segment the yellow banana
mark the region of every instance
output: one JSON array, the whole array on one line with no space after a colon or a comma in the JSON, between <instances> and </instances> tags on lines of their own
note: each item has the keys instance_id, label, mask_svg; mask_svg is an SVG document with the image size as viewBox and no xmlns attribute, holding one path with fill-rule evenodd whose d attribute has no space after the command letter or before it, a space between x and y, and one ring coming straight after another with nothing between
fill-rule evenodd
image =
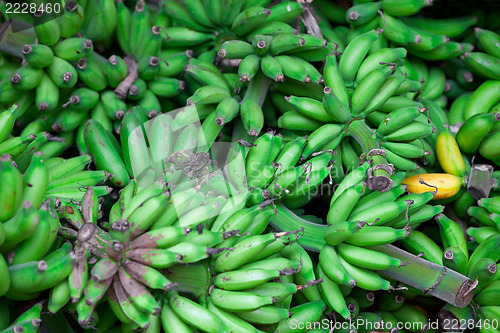
<instances>
[{"instance_id":1,"label":"yellow banana","mask_svg":"<svg viewBox=\"0 0 500 333\"><path fill-rule=\"evenodd\" d=\"M448 127L441 132L437 138L436 145L436 153L440 164L443 170L447 173L460 177L466 175L466 168L459 148L457 142Z\"/></svg>"},{"instance_id":2,"label":"yellow banana","mask_svg":"<svg viewBox=\"0 0 500 333\"><path fill-rule=\"evenodd\" d=\"M455 195L461 188L464 184L465 178L456 176L451 174L441 173L430 173L426 174L417 174L403 180L402 184L407 186L407 192L413 193L436 192L434 196L433 200L449 198Z\"/></svg>"}]
</instances>

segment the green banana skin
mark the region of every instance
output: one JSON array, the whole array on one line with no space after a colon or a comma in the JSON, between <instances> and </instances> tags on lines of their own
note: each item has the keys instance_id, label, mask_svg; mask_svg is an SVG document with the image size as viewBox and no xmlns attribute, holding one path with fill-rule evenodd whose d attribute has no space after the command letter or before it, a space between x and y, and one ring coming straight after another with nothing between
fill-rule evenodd
<instances>
[{"instance_id":1,"label":"green banana skin","mask_svg":"<svg viewBox=\"0 0 500 333\"><path fill-rule=\"evenodd\" d=\"M35 140L37 136L33 134L29 134L25 136L14 137L7 140L0 144L0 153L11 156L12 158L16 158L24 152L31 142Z\"/></svg>"},{"instance_id":2,"label":"green banana skin","mask_svg":"<svg viewBox=\"0 0 500 333\"><path fill-rule=\"evenodd\" d=\"M478 52L467 52L460 57L466 64L469 69L475 73L486 78L494 80L500 80L500 59L494 56L490 55L486 53Z\"/></svg>"},{"instance_id":3,"label":"green banana skin","mask_svg":"<svg viewBox=\"0 0 500 333\"><path fill-rule=\"evenodd\" d=\"M428 80L425 84L422 90L422 98L427 99L434 99L440 96L444 92L446 76L443 70L437 67L430 67L428 75Z\"/></svg>"},{"instance_id":4,"label":"green banana skin","mask_svg":"<svg viewBox=\"0 0 500 333\"><path fill-rule=\"evenodd\" d=\"M229 291L221 289L214 288L210 294L210 298L214 305L224 310L233 312L248 311L252 311L264 306L273 304L276 300L271 296L261 296L246 292L242 291Z\"/></svg>"},{"instance_id":5,"label":"green banana skin","mask_svg":"<svg viewBox=\"0 0 500 333\"><path fill-rule=\"evenodd\" d=\"M390 267L400 267L404 265L399 259L392 258L384 254L361 247L341 243L336 246L340 256L351 264L364 268L376 270L382 270L387 269Z\"/></svg>"},{"instance_id":6,"label":"green banana skin","mask_svg":"<svg viewBox=\"0 0 500 333\"><path fill-rule=\"evenodd\" d=\"M144 286L131 277L123 268L118 270L121 284L127 287L126 292L136 306L140 309L152 314L156 316L160 314L161 308L155 299Z\"/></svg>"},{"instance_id":7,"label":"green banana skin","mask_svg":"<svg viewBox=\"0 0 500 333\"><path fill-rule=\"evenodd\" d=\"M41 80L44 72L40 69L32 68L28 63L18 69L12 76L10 80L13 87L18 90L24 91L28 91L34 88L39 84Z\"/></svg>"},{"instance_id":8,"label":"green banana skin","mask_svg":"<svg viewBox=\"0 0 500 333\"><path fill-rule=\"evenodd\" d=\"M296 306L290 309L292 316L279 322L276 332L293 332L294 322L298 323L301 322L317 322L326 308L328 306L321 300L316 301L307 303Z\"/></svg>"},{"instance_id":9,"label":"green banana skin","mask_svg":"<svg viewBox=\"0 0 500 333\"><path fill-rule=\"evenodd\" d=\"M340 263L342 264L349 273L349 274L355 278L357 282L357 286L366 290L374 291L379 290L392 290L393 288L390 284L390 282L380 277L378 274L371 270L365 269L352 265L339 256Z\"/></svg>"},{"instance_id":10,"label":"green banana skin","mask_svg":"<svg viewBox=\"0 0 500 333\"><path fill-rule=\"evenodd\" d=\"M388 77L392 72L392 66L385 66L380 69L373 70L369 73L360 81L353 94L351 98L351 111L353 115L360 114L369 104L379 89Z\"/></svg>"},{"instance_id":11,"label":"green banana skin","mask_svg":"<svg viewBox=\"0 0 500 333\"><path fill-rule=\"evenodd\" d=\"M334 224L346 220L351 213L358 201L362 191L365 189L365 185L361 182L347 189L334 200L330 202L330 210L327 216L327 222L330 224Z\"/></svg>"},{"instance_id":12,"label":"green banana skin","mask_svg":"<svg viewBox=\"0 0 500 333\"><path fill-rule=\"evenodd\" d=\"M57 106L59 102L59 88L52 80L47 74L44 74L39 85L37 86L36 90L36 94L35 101L39 110L42 111L49 111L54 110Z\"/></svg>"},{"instance_id":13,"label":"green banana skin","mask_svg":"<svg viewBox=\"0 0 500 333\"><path fill-rule=\"evenodd\" d=\"M500 120L500 113L487 113L485 114L477 114L469 118L460 128L457 134L456 139L460 147L461 151L468 153L474 153L478 149L481 142L489 133L492 129L496 122Z\"/></svg>"},{"instance_id":14,"label":"green banana skin","mask_svg":"<svg viewBox=\"0 0 500 333\"><path fill-rule=\"evenodd\" d=\"M355 5L347 10L346 15L346 21L352 26L359 26L365 24L376 16L381 8L381 2L374 2L372 3L364 3Z\"/></svg>"},{"instance_id":15,"label":"green banana skin","mask_svg":"<svg viewBox=\"0 0 500 333\"><path fill-rule=\"evenodd\" d=\"M329 142L338 137L343 137L343 132L344 126L336 124L326 124L317 129L313 132L310 135L302 153L302 158L305 159L309 158L313 154L319 152L321 148L325 146Z\"/></svg>"},{"instance_id":16,"label":"green banana skin","mask_svg":"<svg viewBox=\"0 0 500 333\"><path fill-rule=\"evenodd\" d=\"M206 331L215 333L228 331L223 321L200 305L188 299L177 294L170 294L168 297L170 306L176 314L180 316L184 321L193 326Z\"/></svg>"},{"instance_id":17,"label":"green banana skin","mask_svg":"<svg viewBox=\"0 0 500 333\"><path fill-rule=\"evenodd\" d=\"M398 89L406 79L405 75L403 75L400 71L396 71L390 75L384 82L378 90L374 97L368 104L362 113L364 115L365 115L375 110L382 105L392 96L396 93Z\"/></svg>"},{"instance_id":18,"label":"green banana skin","mask_svg":"<svg viewBox=\"0 0 500 333\"><path fill-rule=\"evenodd\" d=\"M418 147L414 145L406 143L400 143L388 142L383 145L386 149L387 149L400 156L407 158L421 158L425 156L426 154L425 150L421 147Z\"/></svg>"},{"instance_id":19,"label":"green banana skin","mask_svg":"<svg viewBox=\"0 0 500 333\"><path fill-rule=\"evenodd\" d=\"M165 250L161 249L135 249L127 252L126 257L131 260L136 261L142 264L156 268L164 268L172 266L178 263L181 258L178 254Z\"/></svg>"},{"instance_id":20,"label":"green banana skin","mask_svg":"<svg viewBox=\"0 0 500 333\"><path fill-rule=\"evenodd\" d=\"M84 9L81 5L71 1L66 3L64 10L64 15L59 16L57 19L60 29L61 33L61 37L65 38L70 37L76 34L80 29L83 23L85 14Z\"/></svg>"},{"instance_id":21,"label":"green banana skin","mask_svg":"<svg viewBox=\"0 0 500 333\"><path fill-rule=\"evenodd\" d=\"M254 29L258 27L267 20L267 19L271 14L271 10L257 5L258 6L251 7L244 10L235 18L232 24L231 29L238 35L244 35L251 32Z\"/></svg>"},{"instance_id":22,"label":"green banana skin","mask_svg":"<svg viewBox=\"0 0 500 333\"><path fill-rule=\"evenodd\" d=\"M168 299L165 297L163 301L162 309L160 317L161 318L162 326L166 332L174 332L189 333L194 332L194 329L179 318L168 304Z\"/></svg>"},{"instance_id":23,"label":"green banana skin","mask_svg":"<svg viewBox=\"0 0 500 333\"><path fill-rule=\"evenodd\" d=\"M381 2L382 10L390 15L401 17L399 16L410 16L415 14L419 12L423 8L432 4L432 1L428 0L419 0L415 1L409 0L404 0L400 1L394 0L382 0Z\"/></svg>"},{"instance_id":24,"label":"green banana skin","mask_svg":"<svg viewBox=\"0 0 500 333\"><path fill-rule=\"evenodd\" d=\"M266 20L268 22L277 22L275 21L289 22L296 18L301 14L302 14L304 10L302 6L298 3L290 2L281 2L270 7L271 13Z\"/></svg>"},{"instance_id":25,"label":"green banana skin","mask_svg":"<svg viewBox=\"0 0 500 333\"><path fill-rule=\"evenodd\" d=\"M14 111L15 112L19 109L19 105L15 104L8 109L0 113L0 143L1 143L6 140L9 136L14 126L16 118L14 115Z\"/></svg>"},{"instance_id":26,"label":"green banana skin","mask_svg":"<svg viewBox=\"0 0 500 333\"><path fill-rule=\"evenodd\" d=\"M365 222L348 222L346 221L330 225L327 229L324 237L326 242L331 245L337 245L353 236L358 230L365 226Z\"/></svg>"},{"instance_id":27,"label":"green banana skin","mask_svg":"<svg viewBox=\"0 0 500 333\"><path fill-rule=\"evenodd\" d=\"M438 214L435 218L438 223L440 230L441 236L443 240L443 244L445 248L454 247L458 248L468 259L468 251L466 241L464 234L457 223L447 217L443 214Z\"/></svg>"},{"instance_id":28,"label":"green banana skin","mask_svg":"<svg viewBox=\"0 0 500 333\"><path fill-rule=\"evenodd\" d=\"M500 151L496 145L495 142L499 142L497 141L500 136L500 132L496 132L489 135L484 138L479 146L479 153L484 157L493 160L497 160L500 156Z\"/></svg>"},{"instance_id":29,"label":"green banana skin","mask_svg":"<svg viewBox=\"0 0 500 333\"><path fill-rule=\"evenodd\" d=\"M441 46L449 42L450 39L446 36L440 33L438 34L431 33L417 28L410 28L417 33L419 37L415 44L411 43L408 45L411 52L426 51L431 51L437 47Z\"/></svg>"},{"instance_id":30,"label":"green banana skin","mask_svg":"<svg viewBox=\"0 0 500 333\"><path fill-rule=\"evenodd\" d=\"M112 282L112 287L109 292L111 302L115 302L115 303L120 310L116 309L112 309L119 318L127 318L125 322L131 321L138 326L143 329L147 329L150 325L149 314L143 312L133 304L133 301L128 297L119 279L116 275ZM87 323L91 317L90 316L91 312L87 311L87 317L79 318L79 321L83 321L83 323Z\"/></svg>"},{"instance_id":31,"label":"green banana skin","mask_svg":"<svg viewBox=\"0 0 500 333\"><path fill-rule=\"evenodd\" d=\"M232 313L221 309L215 306L213 302L209 299L207 299L208 309L218 317L225 323L227 327L233 331L243 332L247 333L254 332L259 332L256 328L247 322L238 317Z\"/></svg>"},{"instance_id":32,"label":"green banana skin","mask_svg":"<svg viewBox=\"0 0 500 333\"><path fill-rule=\"evenodd\" d=\"M47 262L43 261L34 261L27 264L15 265L9 266L9 272L11 279L11 284L10 289L15 292L35 292L44 290L56 285L66 278L72 269L72 267L74 260L69 253L62 257L56 258Z\"/></svg>"},{"instance_id":33,"label":"green banana skin","mask_svg":"<svg viewBox=\"0 0 500 333\"><path fill-rule=\"evenodd\" d=\"M218 52L218 56L222 58L233 59L242 59L251 54L254 54L254 50L253 46L249 43L243 41L235 40L227 41L222 44Z\"/></svg>"},{"instance_id":34,"label":"green banana skin","mask_svg":"<svg viewBox=\"0 0 500 333\"><path fill-rule=\"evenodd\" d=\"M51 48L46 45L40 44L25 44L21 52L24 56L25 60L34 68L44 68L48 66L53 62L54 58L54 54Z\"/></svg>"},{"instance_id":35,"label":"green banana skin","mask_svg":"<svg viewBox=\"0 0 500 333\"><path fill-rule=\"evenodd\" d=\"M68 280L64 280L52 289L49 298L49 302L47 306L49 311L54 314L57 312L69 302L70 298L70 292L69 287Z\"/></svg>"},{"instance_id":36,"label":"green banana skin","mask_svg":"<svg viewBox=\"0 0 500 333\"><path fill-rule=\"evenodd\" d=\"M430 125L425 123L417 122L412 122L407 124L400 128L384 136L386 140L390 141L401 142L407 142L412 141L430 136L436 130Z\"/></svg>"},{"instance_id":37,"label":"green banana skin","mask_svg":"<svg viewBox=\"0 0 500 333\"><path fill-rule=\"evenodd\" d=\"M284 99L293 106L300 112L305 116L315 120L324 122L328 122L332 119L323 107L322 103L313 99L293 96L289 96Z\"/></svg>"},{"instance_id":38,"label":"green banana skin","mask_svg":"<svg viewBox=\"0 0 500 333\"><path fill-rule=\"evenodd\" d=\"M99 62L99 60L91 56L92 57L79 59L77 63L77 71L79 79L83 82L90 88L96 91L101 91L105 89L108 84L108 80L105 71Z\"/></svg>"},{"instance_id":39,"label":"green banana skin","mask_svg":"<svg viewBox=\"0 0 500 333\"><path fill-rule=\"evenodd\" d=\"M272 296L278 302L282 301L290 295L294 294L300 290L305 290L306 286L299 286L293 283L279 282L267 282L256 287L245 291L261 296Z\"/></svg>"},{"instance_id":40,"label":"green banana skin","mask_svg":"<svg viewBox=\"0 0 500 333\"><path fill-rule=\"evenodd\" d=\"M411 232L409 229L395 229L390 227L384 226L366 226L345 240L346 243L358 246L366 246L388 244L392 243L397 240L405 238L409 236Z\"/></svg>"},{"instance_id":41,"label":"green banana skin","mask_svg":"<svg viewBox=\"0 0 500 333\"><path fill-rule=\"evenodd\" d=\"M54 57L54 59L50 65L45 68L49 76L57 87L62 88L71 88L75 86L78 79L78 75L75 69L70 63L63 59L59 57Z\"/></svg>"},{"instance_id":42,"label":"green banana skin","mask_svg":"<svg viewBox=\"0 0 500 333\"><path fill-rule=\"evenodd\" d=\"M476 27L474 30L476 38L478 39L481 46L487 53L495 57L499 58L500 54L498 44L500 41L500 36L496 33L492 31Z\"/></svg>"},{"instance_id":43,"label":"green banana skin","mask_svg":"<svg viewBox=\"0 0 500 333\"><path fill-rule=\"evenodd\" d=\"M466 255L462 251L456 247L445 248L445 250L443 253L443 265L462 274L467 274L468 268L468 259Z\"/></svg>"},{"instance_id":44,"label":"green banana skin","mask_svg":"<svg viewBox=\"0 0 500 333\"><path fill-rule=\"evenodd\" d=\"M339 70L346 84L352 84L354 81L357 72L372 43L379 38L379 31L372 30L355 38L355 39L351 41L344 51L339 63Z\"/></svg>"},{"instance_id":45,"label":"green banana skin","mask_svg":"<svg viewBox=\"0 0 500 333\"><path fill-rule=\"evenodd\" d=\"M85 142L93 158L94 162L101 170L105 170L113 175L110 180L110 183L116 186L121 187L126 185L130 179L130 178L126 169L123 161L119 155L104 128L94 120L89 120L86 125L85 134Z\"/></svg>"},{"instance_id":46,"label":"green banana skin","mask_svg":"<svg viewBox=\"0 0 500 333\"><path fill-rule=\"evenodd\" d=\"M56 20L49 20L49 21L42 23L35 24L35 32L39 43L44 45L51 46L55 44L59 41L61 33L59 25ZM35 23L36 21L39 16L35 16Z\"/></svg>"},{"instance_id":47,"label":"green banana skin","mask_svg":"<svg viewBox=\"0 0 500 333\"><path fill-rule=\"evenodd\" d=\"M470 50L472 45L467 43L461 43L450 41L448 43L442 44L431 50L427 51L416 50L415 46L407 45L408 50L412 52L417 52L419 56L423 59L430 61L443 60L449 60L457 58L469 50Z\"/></svg>"},{"instance_id":48,"label":"green banana skin","mask_svg":"<svg viewBox=\"0 0 500 333\"><path fill-rule=\"evenodd\" d=\"M418 33L397 18L391 16L384 12L380 19L382 26L384 26L383 35L389 40L395 43L400 45L417 44L421 39Z\"/></svg>"},{"instance_id":49,"label":"green banana skin","mask_svg":"<svg viewBox=\"0 0 500 333\"><path fill-rule=\"evenodd\" d=\"M351 314L349 310L342 294L338 285L334 282L329 279L323 272L320 265L317 265L316 270L317 277L324 280L323 281L320 286L321 291L324 300L327 305L335 311L339 313L345 319L350 318Z\"/></svg>"},{"instance_id":50,"label":"green banana skin","mask_svg":"<svg viewBox=\"0 0 500 333\"><path fill-rule=\"evenodd\" d=\"M423 258L440 265L442 265L443 250L433 241L427 236L421 232L416 230L413 230L410 236L400 241L407 250L415 254L424 253Z\"/></svg>"},{"instance_id":51,"label":"green banana skin","mask_svg":"<svg viewBox=\"0 0 500 333\"><path fill-rule=\"evenodd\" d=\"M125 260L122 262L126 271L135 279L139 282L153 289L158 289L166 291L172 290L175 285L176 284L171 282L157 270L153 268L139 263L131 260Z\"/></svg>"},{"instance_id":52,"label":"green banana skin","mask_svg":"<svg viewBox=\"0 0 500 333\"><path fill-rule=\"evenodd\" d=\"M333 90L328 86L324 87L323 105L325 110L329 116L332 121L339 122L346 122L351 119L351 112L347 109L333 92Z\"/></svg>"},{"instance_id":53,"label":"green banana skin","mask_svg":"<svg viewBox=\"0 0 500 333\"><path fill-rule=\"evenodd\" d=\"M339 69L336 56L335 54L329 54L326 58L325 67L323 73L325 85L329 87L333 93L342 104L347 108L349 108L349 100L348 93L346 89L343 77Z\"/></svg>"},{"instance_id":54,"label":"green banana skin","mask_svg":"<svg viewBox=\"0 0 500 333\"><path fill-rule=\"evenodd\" d=\"M239 317L250 323L261 324L268 325L277 323L282 320L291 316L291 312L289 310L276 306L271 305L269 306L263 306L253 311L245 311L234 313Z\"/></svg>"},{"instance_id":55,"label":"green banana skin","mask_svg":"<svg viewBox=\"0 0 500 333\"><path fill-rule=\"evenodd\" d=\"M9 155L3 154L0 158L0 167L2 183L0 186L0 205L1 209L0 216L0 221L5 221L13 216L18 208L21 204L23 185L22 186L23 179L18 169L14 165Z\"/></svg>"},{"instance_id":56,"label":"green banana skin","mask_svg":"<svg viewBox=\"0 0 500 333\"><path fill-rule=\"evenodd\" d=\"M407 203L404 201L400 202L387 202L380 205L368 208L350 217L350 219L364 221L368 223L373 223L376 225L381 225L389 221L400 214L405 211L407 207Z\"/></svg>"},{"instance_id":57,"label":"green banana skin","mask_svg":"<svg viewBox=\"0 0 500 333\"><path fill-rule=\"evenodd\" d=\"M468 271L467 276L474 280L479 281L475 291L476 296L483 291L483 290L497 281L497 273L498 267L494 261L488 258L483 258L474 263L470 263Z\"/></svg>"},{"instance_id":58,"label":"green banana skin","mask_svg":"<svg viewBox=\"0 0 500 333\"><path fill-rule=\"evenodd\" d=\"M382 193L375 191L365 196L358 201L351 212L349 217L365 209L385 202L394 201L402 194L405 192L404 187L400 185L394 185L392 189L386 192Z\"/></svg>"},{"instance_id":59,"label":"green banana skin","mask_svg":"<svg viewBox=\"0 0 500 333\"><path fill-rule=\"evenodd\" d=\"M0 255L0 275L2 279L4 282L0 288L0 295L2 295L2 296L6 294L10 288L11 280L10 282L10 277L6 260L5 260L3 255Z\"/></svg>"},{"instance_id":60,"label":"green banana skin","mask_svg":"<svg viewBox=\"0 0 500 333\"><path fill-rule=\"evenodd\" d=\"M467 104L464 111L464 116L465 120L469 119L474 115L480 113L486 113L495 105L500 101L500 81L487 80L478 88L474 91L468 100Z\"/></svg>"},{"instance_id":61,"label":"green banana skin","mask_svg":"<svg viewBox=\"0 0 500 333\"><path fill-rule=\"evenodd\" d=\"M398 59L406 57L407 53L406 49L402 48L384 48L371 54L364 59L359 68L356 74L356 83L361 82L364 77L369 73L374 70L380 68L380 63L394 63Z\"/></svg>"},{"instance_id":62,"label":"green banana skin","mask_svg":"<svg viewBox=\"0 0 500 333\"><path fill-rule=\"evenodd\" d=\"M476 294L475 300L479 305L484 306L496 306L500 305L497 298L495 296L496 293L498 293L498 289L500 285L500 281L494 281L488 285L477 295Z\"/></svg>"},{"instance_id":63,"label":"green banana skin","mask_svg":"<svg viewBox=\"0 0 500 333\"><path fill-rule=\"evenodd\" d=\"M356 286L357 282L347 271L340 261L340 257L334 247L327 245L320 251L319 262L322 270L327 277L332 281L338 284L347 286L352 287Z\"/></svg>"},{"instance_id":64,"label":"green banana skin","mask_svg":"<svg viewBox=\"0 0 500 333\"><path fill-rule=\"evenodd\" d=\"M2 245L3 249L11 249L15 245L20 243L34 234L40 222L40 214L30 201L24 201L21 209L19 209L15 216L9 220L5 221L3 225L5 237Z\"/></svg>"},{"instance_id":65,"label":"green banana skin","mask_svg":"<svg viewBox=\"0 0 500 333\"><path fill-rule=\"evenodd\" d=\"M436 19L420 17L412 16L414 17L405 17L400 19L409 25L431 33L438 34L442 34L447 36L452 39L461 35L470 27L477 23L477 17L471 16L462 17L458 18L442 19Z\"/></svg>"},{"instance_id":66,"label":"green banana skin","mask_svg":"<svg viewBox=\"0 0 500 333\"><path fill-rule=\"evenodd\" d=\"M49 182L53 180L58 179L83 170L84 167L88 165L91 161L91 156L87 154L84 154L79 156L72 158L64 160L62 162L55 165L49 168Z\"/></svg>"},{"instance_id":67,"label":"green banana skin","mask_svg":"<svg viewBox=\"0 0 500 333\"><path fill-rule=\"evenodd\" d=\"M93 51L93 45L91 39L78 38L67 38L61 41L54 45L53 49L55 56L56 56L69 61L76 61L82 58L88 57Z\"/></svg>"}]
</instances>

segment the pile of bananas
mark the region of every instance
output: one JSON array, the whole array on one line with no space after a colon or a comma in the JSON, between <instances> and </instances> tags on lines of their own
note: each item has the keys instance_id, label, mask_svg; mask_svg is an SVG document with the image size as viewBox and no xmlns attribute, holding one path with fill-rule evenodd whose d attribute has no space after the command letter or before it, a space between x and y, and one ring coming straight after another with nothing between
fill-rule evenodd
<instances>
[{"instance_id":1,"label":"pile of bananas","mask_svg":"<svg viewBox=\"0 0 500 333\"><path fill-rule=\"evenodd\" d=\"M26 10L16 2L0 2L0 332L164 332L463 332L500 333L500 57L500 8L482 4L445 5L427 0L161 0L62 0L52 3L30 0Z\"/></svg>"}]
</instances>

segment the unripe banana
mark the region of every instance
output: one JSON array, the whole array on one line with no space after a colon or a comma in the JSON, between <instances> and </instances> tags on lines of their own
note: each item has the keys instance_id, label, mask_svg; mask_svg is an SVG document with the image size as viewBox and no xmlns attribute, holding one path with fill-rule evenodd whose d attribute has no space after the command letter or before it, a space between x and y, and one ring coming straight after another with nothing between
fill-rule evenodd
<instances>
[{"instance_id":1,"label":"unripe banana","mask_svg":"<svg viewBox=\"0 0 500 333\"><path fill-rule=\"evenodd\" d=\"M500 113L487 113L485 114L477 114L471 117L462 125L457 133L456 138L458 144L463 152L468 153L474 153L478 148L481 142L489 133L497 121L500 120Z\"/></svg>"},{"instance_id":2,"label":"unripe banana","mask_svg":"<svg viewBox=\"0 0 500 333\"><path fill-rule=\"evenodd\" d=\"M339 65L339 70L346 84L352 84L355 78L357 72L363 60L368 52L370 48L372 43L379 38L379 32L374 30L373 30L360 35L350 42L344 51L340 60Z\"/></svg>"},{"instance_id":3,"label":"unripe banana","mask_svg":"<svg viewBox=\"0 0 500 333\"><path fill-rule=\"evenodd\" d=\"M54 54L52 49L46 45L40 44L26 44L21 51L27 63L31 65L34 68L44 68L50 65L54 59Z\"/></svg>"},{"instance_id":4,"label":"unripe banana","mask_svg":"<svg viewBox=\"0 0 500 333\"><path fill-rule=\"evenodd\" d=\"M57 43L53 48L55 56L59 57L68 61L76 61L82 58L89 57L93 50L93 45L91 39L80 38L74 37L76 38L67 38Z\"/></svg>"},{"instance_id":5,"label":"unripe banana","mask_svg":"<svg viewBox=\"0 0 500 333\"><path fill-rule=\"evenodd\" d=\"M440 164L444 171L450 174L460 177L465 175L466 171L465 165L463 161L461 153L457 143L455 139L449 130L449 128L445 128L439 135L437 139L436 146L436 153Z\"/></svg>"}]
</instances>

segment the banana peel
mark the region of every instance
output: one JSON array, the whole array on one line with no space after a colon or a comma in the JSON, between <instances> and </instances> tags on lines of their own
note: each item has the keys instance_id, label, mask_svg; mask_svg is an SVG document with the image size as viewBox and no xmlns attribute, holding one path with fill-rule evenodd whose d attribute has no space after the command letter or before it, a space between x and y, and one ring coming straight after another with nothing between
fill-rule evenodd
<instances>
[{"instance_id":1,"label":"banana peel","mask_svg":"<svg viewBox=\"0 0 500 333\"><path fill-rule=\"evenodd\" d=\"M452 197L457 194L465 183L465 177L459 177L451 174L443 173L430 173L426 174L419 174L406 178L402 182L402 184L407 186L407 192L413 193L436 192L432 200L445 199Z\"/></svg>"}]
</instances>

